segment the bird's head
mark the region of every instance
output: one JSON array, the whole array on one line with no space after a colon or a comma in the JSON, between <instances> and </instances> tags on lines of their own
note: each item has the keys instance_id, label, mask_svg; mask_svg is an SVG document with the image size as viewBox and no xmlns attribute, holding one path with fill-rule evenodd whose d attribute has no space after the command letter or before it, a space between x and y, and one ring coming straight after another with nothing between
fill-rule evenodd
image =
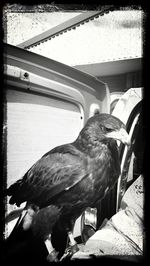
<instances>
[{"instance_id":1,"label":"bird's head","mask_svg":"<svg viewBox=\"0 0 150 266\"><path fill-rule=\"evenodd\" d=\"M86 126L85 124L85 129L83 129L83 133L87 131L88 135L93 137L93 139L101 141L106 141L109 139L115 139L117 142L117 140L123 143L124 144L129 145L131 144L130 139L130 138L127 132L124 124L121 120L116 117L109 114L107 114L101 113L103 114L98 114L92 117L88 120Z\"/></svg>"}]
</instances>

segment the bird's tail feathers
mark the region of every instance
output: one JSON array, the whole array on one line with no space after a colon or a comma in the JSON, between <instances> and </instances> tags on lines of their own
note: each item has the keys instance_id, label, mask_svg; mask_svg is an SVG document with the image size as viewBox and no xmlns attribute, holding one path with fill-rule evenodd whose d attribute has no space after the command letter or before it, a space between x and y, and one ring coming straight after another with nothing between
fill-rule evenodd
<instances>
[{"instance_id":1,"label":"bird's tail feathers","mask_svg":"<svg viewBox=\"0 0 150 266\"><path fill-rule=\"evenodd\" d=\"M19 208L20 204L25 200L23 199L22 198L20 192L20 186L22 182L22 180L20 179L11 185L10 186L10 187L3 190L3 197L9 196L10 197L9 202L11 204L16 204Z\"/></svg>"},{"instance_id":2,"label":"bird's tail feathers","mask_svg":"<svg viewBox=\"0 0 150 266\"><path fill-rule=\"evenodd\" d=\"M18 217L19 218L22 213L23 209L24 211L24 206L23 208L19 208L10 212L10 213L6 215L5 220L5 224L7 224L12 221Z\"/></svg>"},{"instance_id":3,"label":"bird's tail feathers","mask_svg":"<svg viewBox=\"0 0 150 266\"><path fill-rule=\"evenodd\" d=\"M9 236L9 238L11 238L16 237L22 230L23 232L23 226L24 220L27 214L27 210L25 210L23 209L14 227Z\"/></svg>"}]
</instances>

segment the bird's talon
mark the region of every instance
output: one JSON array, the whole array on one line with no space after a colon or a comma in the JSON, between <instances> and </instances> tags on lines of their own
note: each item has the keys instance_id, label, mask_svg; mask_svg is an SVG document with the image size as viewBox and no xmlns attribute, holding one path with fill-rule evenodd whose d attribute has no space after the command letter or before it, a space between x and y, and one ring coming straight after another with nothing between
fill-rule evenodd
<instances>
[{"instance_id":1,"label":"bird's talon","mask_svg":"<svg viewBox=\"0 0 150 266\"><path fill-rule=\"evenodd\" d=\"M65 251L64 255L61 257L60 261L63 261L72 257L74 253L77 253L75 252L79 251L79 247L78 247L77 243L73 245L69 245L69 246Z\"/></svg>"},{"instance_id":2,"label":"bird's talon","mask_svg":"<svg viewBox=\"0 0 150 266\"><path fill-rule=\"evenodd\" d=\"M71 257L72 253L71 255L71 251L68 247L65 251L65 252L61 258L60 261L63 261Z\"/></svg>"},{"instance_id":3,"label":"bird's talon","mask_svg":"<svg viewBox=\"0 0 150 266\"><path fill-rule=\"evenodd\" d=\"M77 244L78 243L75 244L70 246L71 251L72 255L76 253L78 250L79 252L79 248Z\"/></svg>"},{"instance_id":4,"label":"bird's talon","mask_svg":"<svg viewBox=\"0 0 150 266\"><path fill-rule=\"evenodd\" d=\"M58 262L58 258L57 255L58 257L58 252L54 249L49 255L48 253L47 260L47 261L52 262Z\"/></svg>"}]
</instances>

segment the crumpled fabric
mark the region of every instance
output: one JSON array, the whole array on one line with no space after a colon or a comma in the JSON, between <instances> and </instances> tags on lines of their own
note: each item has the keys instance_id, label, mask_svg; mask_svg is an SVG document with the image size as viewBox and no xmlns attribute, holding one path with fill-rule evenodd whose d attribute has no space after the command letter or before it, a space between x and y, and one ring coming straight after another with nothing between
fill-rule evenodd
<instances>
[{"instance_id":1,"label":"crumpled fabric","mask_svg":"<svg viewBox=\"0 0 150 266\"><path fill-rule=\"evenodd\" d=\"M145 232L144 231L144 214L143 210L144 204L144 197L143 176L141 175L136 180L128 189L124 195L121 203L121 207L117 214L116 214L109 220L105 219L103 227L98 230L93 236L89 238L85 245L81 245L79 251L73 255L72 259L87 259L93 256L97 257L104 256L123 256L127 259L133 256L143 256L143 245Z\"/></svg>"}]
</instances>

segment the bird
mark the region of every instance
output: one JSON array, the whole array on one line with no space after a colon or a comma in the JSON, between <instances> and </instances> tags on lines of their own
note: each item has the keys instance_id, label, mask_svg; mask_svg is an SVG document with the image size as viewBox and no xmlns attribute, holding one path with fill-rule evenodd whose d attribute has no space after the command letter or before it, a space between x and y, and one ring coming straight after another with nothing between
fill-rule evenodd
<instances>
[{"instance_id":1,"label":"bird","mask_svg":"<svg viewBox=\"0 0 150 266\"><path fill-rule=\"evenodd\" d=\"M83 212L88 207L93 207L98 202L102 200L113 187L117 181L120 174L120 164L117 140L126 145L130 145L130 138L122 121L113 115L102 113L90 117L74 142L58 146L49 151L45 154L27 171L23 177L11 185L6 189L5 194L10 197L9 204L15 204L19 207L25 201L26 205L20 216L14 230L21 224L22 230L26 230L30 229L35 237L38 237L43 240L48 251L47 261L58 261L58 253L53 246L51 237L55 226L57 225L67 233L71 248L73 253L78 250L78 246L73 236L73 228L76 220Z\"/></svg>"}]
</instances>

